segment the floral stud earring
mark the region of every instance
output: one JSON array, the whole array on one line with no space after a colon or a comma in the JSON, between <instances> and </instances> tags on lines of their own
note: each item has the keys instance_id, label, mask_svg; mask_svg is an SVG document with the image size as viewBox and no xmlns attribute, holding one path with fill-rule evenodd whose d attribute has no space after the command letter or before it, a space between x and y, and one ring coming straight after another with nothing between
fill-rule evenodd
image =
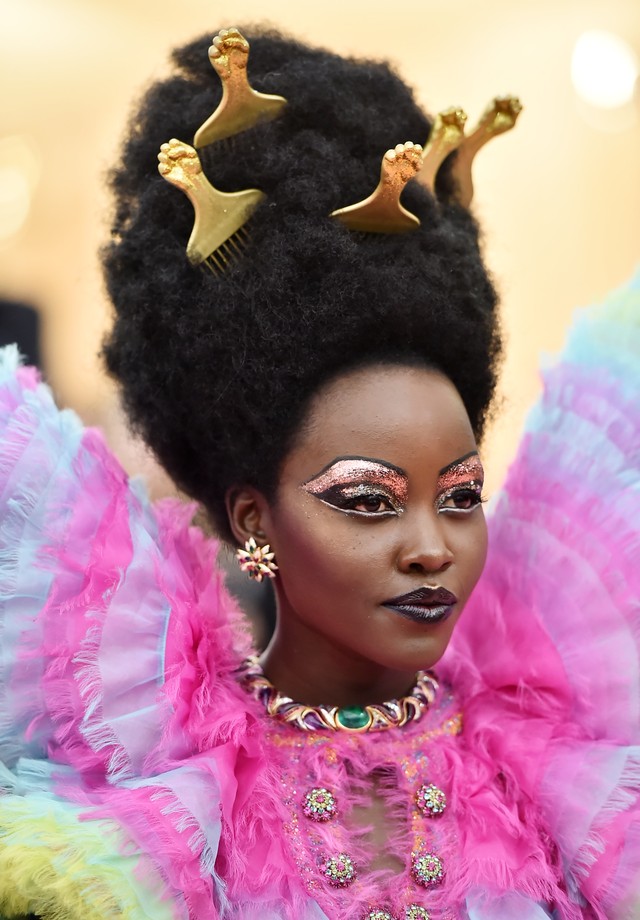
<instances>
[{"instance_id":1,"label":"floral stud earring","mask_svg":"<svg viewBox=\"0 0 640 920\"><path fill-rule=\"evenodd\" d=\"M245 542L245 549L237 548L236 555L240 569L258 582L262 581L263 577L274 578L278 567L273 560L275 555L270 549L270 545L258 546L253 536Z\"/></svg>"}]
</instances>

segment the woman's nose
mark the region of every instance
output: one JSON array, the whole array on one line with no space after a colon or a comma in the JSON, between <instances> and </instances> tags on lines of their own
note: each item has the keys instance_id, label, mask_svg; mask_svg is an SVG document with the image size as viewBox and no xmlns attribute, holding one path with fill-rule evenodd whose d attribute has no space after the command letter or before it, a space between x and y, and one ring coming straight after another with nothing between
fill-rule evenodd
<instances>
[{"instance_id":1,"label":"woman's nose","mask_svg":"<svg viewBox=\"0 0 640 920\"><path fill-rule=\"evenodd\" d=\"M408 573L413 572L436 573L446 570L452 563L454 559L454 554L446 539L446 530L445 523L434 509L426 513L416 515L412 521L407 520L403 535L403 542L398 554L398 567L400 571Z\"/></svg>"}]
</instances>

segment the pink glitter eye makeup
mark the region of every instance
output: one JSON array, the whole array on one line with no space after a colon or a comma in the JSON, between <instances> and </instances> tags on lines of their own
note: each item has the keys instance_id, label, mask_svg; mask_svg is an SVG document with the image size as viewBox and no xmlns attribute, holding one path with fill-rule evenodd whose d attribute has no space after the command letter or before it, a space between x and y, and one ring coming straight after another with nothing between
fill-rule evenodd
<instances>
[{"instance_id":1,"label":"pink glitter eye makeup","mask_svg":"<svg viewBox=\"0 0 640 920\"><path fill-rule=\"evenodd\" d=\"M439 511L458 513L470 513L482 500L482 491L484 483L484 471L478 454L473 452L441 470L438 480L438 491L435 508Z\"/></svg>"},{"instance_id":2,"label":"pink glitter eye makeup","mask_svg":"<svg viewBox=\"0 0 640 920\"><path fill-rule=\"evenodd\" d=\"M400 469L390 464L368 458L352 457L342 457L335 460L304 484L302 488L323 502L347 513L379 517L400 514L406 506L408 491L407 475Z\"/></svg>"}]
</instances>

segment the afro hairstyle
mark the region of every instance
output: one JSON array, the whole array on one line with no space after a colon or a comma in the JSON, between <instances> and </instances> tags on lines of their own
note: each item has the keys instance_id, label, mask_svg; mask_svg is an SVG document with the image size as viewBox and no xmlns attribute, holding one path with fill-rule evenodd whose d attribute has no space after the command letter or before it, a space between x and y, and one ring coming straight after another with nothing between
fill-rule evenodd
<instances>
[{"instance_id":1,"label":"afro hairstyle","mask_svg":"<svg viewBox=\"0 0 640 920\"><path fill-rule=\"evenodd\" d=\"M269 497L275 495L281 466L305 417L310 400L327 381L358 366L391 363L421 364L444 373L459 391L477 438L481 437L494 392L500 348L495 292L480 255L477 225L470 213L453 202L450 171L439 171L438 201L415 181L403 191L403 203L421 219L419 230L397 235L352 233L328 216L333 210L367 197L377 182L383 152L408 139L425 141L432 123L416 104L410 90L387 64L343 58L267 31L247 29L250 42L249 77L257 90L284 96L289 102L281 116L200 151L205 174L223 192L257 187L267 195L250 220L250 243L244 256L219 276L189 263L184 250L194 221L191 203L157 173L158 147L173 136L189 141L221 100L220 82L208 60L208 36L175 50L172 76L150 86L132 119L119 164L109 178L115 201L112 232L102 254L107 289L115 310L114 325L102 349L109 373L120 383L129 420L179 487L203 504L220 536L231 541L224 496L231 485L252 485Z\"/></svg>"}]
</instances>

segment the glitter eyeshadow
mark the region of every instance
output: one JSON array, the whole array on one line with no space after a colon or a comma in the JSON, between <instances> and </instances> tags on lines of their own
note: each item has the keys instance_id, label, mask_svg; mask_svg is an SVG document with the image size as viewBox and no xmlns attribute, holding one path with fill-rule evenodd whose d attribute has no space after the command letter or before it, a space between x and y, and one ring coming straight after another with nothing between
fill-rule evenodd
<instances>
[{"instance_id":1,"label":"glitter eyeshadow","mask_svg":"<svg viewBox=\"0 0 640 920\"><path fill-rule=\"evenodd\" d=\"M477 454L473 454L454 463L443 471L439 477L438 482L438 489L439 493L448 492L457 487L464 485L470 485L471 483L482 485L484 476L484 472L480 459Z\"/></svg>"},{"instance_id":2,"label":"glitter eyeshadow","mask_svg":"<svg viewBox=\"0 0 640 920\"><path fill-rule=\"evenodd\" d=\"M382 491L401 509L406 505L408 494L408 484L406 474L398 468L381 462L363 458L350 457L348 458L339 458L302 486L306 491L321 498L328 493L340 490L347 494L356 486L374 487ZM367 489L358 488L357 494L366 494Z\"/></svg>"}]
</instances>

